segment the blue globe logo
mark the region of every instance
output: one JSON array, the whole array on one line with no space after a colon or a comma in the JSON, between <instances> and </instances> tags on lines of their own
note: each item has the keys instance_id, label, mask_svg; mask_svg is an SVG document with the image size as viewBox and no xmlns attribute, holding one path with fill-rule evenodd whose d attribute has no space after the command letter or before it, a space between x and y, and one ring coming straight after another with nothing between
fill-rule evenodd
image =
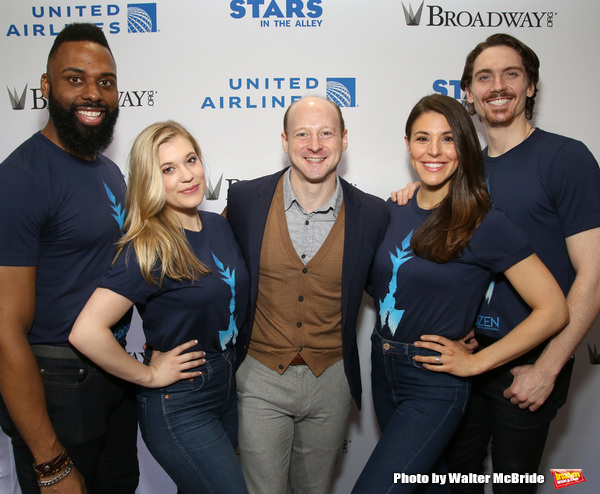
<instances>
[{"instance_id":1,"label":"blue globe logo","mask_svg":"<svg viewBox=\"0 0 600 494\"><path fill-rule=\"evenodd\" d=\"M143 33L152 32L152 20L149 14L144 10L138 7L130 6L127 11L127 17L128 33Z\"/></svg>"},{"instance_id":2,"label":"blue globe logo","mask_svg":"<svg viewBox=\"0 0 600 494\"><path fill-rule=\"evenodd\" d=\"M350 107L352 99L350 92L347 87L339 82L335 81L328 81L326 87L326 92L327 96L330 100L334 102L340 107Z\"/></svg>"}]
</instances>

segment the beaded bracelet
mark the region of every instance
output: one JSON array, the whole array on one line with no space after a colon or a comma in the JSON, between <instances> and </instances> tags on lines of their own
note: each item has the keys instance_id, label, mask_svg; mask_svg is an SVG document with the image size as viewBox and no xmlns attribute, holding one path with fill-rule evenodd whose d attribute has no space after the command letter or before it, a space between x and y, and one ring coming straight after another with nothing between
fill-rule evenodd
<instances>
[{"instance_id":1,"label":"beaded bracelet","mask_svg":"<svg viewBox=\"0 0 600 494\"><path fill-rule=\"evenodd\" d=\"M67 463L71 461L69 456L65 448L63 448L62 452L56 457L50 461L38 464L33 464L33 468L36 475L40 478L52 475L56 473L65 467Z\"/></svg>"},{"instance_id":2,"label":"beaded bracelet","mask_svg":"<svg viewBox=\"0 0 600 494\"><path fill-rule=\"evenodd\" d=\"M37 479L38 486L43 487L48 487L53 485L64 479L68 475L72 472L73 465L72 461L69 459L66 467L64 471L57 476L51 479L47 480L42 480L41 478Z\"/></svg>"}]
</instances>

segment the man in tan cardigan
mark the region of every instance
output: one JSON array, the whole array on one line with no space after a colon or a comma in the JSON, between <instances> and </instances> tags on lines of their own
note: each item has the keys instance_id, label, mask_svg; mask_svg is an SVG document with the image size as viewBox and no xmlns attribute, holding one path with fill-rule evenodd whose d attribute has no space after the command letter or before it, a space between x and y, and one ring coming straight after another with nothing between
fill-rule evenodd
<instances>
[{"instance_id":1,"label":"man in tan cardigan","mask_svg":"<svg viewBox=\"0 0 600 494\"><path fill-rule=\"evenodd\" d=\"M355 332L358 313L368 272L375 250L387 227L388 213L382 200L359 191L337 176L336 169L349 141L339 106L320 97L306 97L292 104L284 115L283 148L290 158L291 167L273 175L232 185L229 191L227 215L244 253L251 275L251 301L247 335L240 337L241 358L248 352L237 373L240 420L240 456L250 494L285 494L289 480L294 492L317 494L330 492L334 466L342 446L352 397L360 407L361 383Z\"/></svg>"}]
</instances>

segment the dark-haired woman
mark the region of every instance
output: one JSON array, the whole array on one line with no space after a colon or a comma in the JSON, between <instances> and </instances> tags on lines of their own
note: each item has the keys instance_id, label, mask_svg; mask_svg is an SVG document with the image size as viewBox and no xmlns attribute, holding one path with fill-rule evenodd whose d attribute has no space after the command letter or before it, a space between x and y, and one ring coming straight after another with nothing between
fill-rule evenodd
<instances>
[{"instance_id":1,"label":"dark-haired woman","mask_svg":"<svg viewBox=\"0 0 600 494\"><path fill-rule=\"evenodd\" d=\"M467 378L501 365L530 350L562 328L568 321L567 305L559 286L529 245L524 235L500 212L492 209L484 174L483 158L475 129L468 113L455 99L441 95L433 95L420 99L407 120L405 139L412 165L420 178L421 186L407 206L401 208L389 201L391 220L386 236L375 257L371 280L377 320L372 337L372 387L375 409L382 436L357 482L353 493L409 493L422 484L394 480L394 474L428 475L428 489L438 492L449 491L449 485L432 484L431 472L443 463L443 452L458 424L468 399L470 385ZM504 273L520 295L533 309L531 315L509 334L494 344L476 353L471 353L457 341L466 336L473 323L477 310L494 273Z\"/></svg>"}]
</instances>

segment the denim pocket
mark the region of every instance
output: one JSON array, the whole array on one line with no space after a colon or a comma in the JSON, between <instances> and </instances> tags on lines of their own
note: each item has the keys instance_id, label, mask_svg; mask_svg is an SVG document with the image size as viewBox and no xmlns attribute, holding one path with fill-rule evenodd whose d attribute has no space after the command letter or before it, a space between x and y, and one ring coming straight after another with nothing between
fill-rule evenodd
<instances>
[{"instance_id":1,"label":"denim pocket","mask_svg":"<svg viewBox=\"0 0 600 494\"><path fill-rule=\"evenodd\" d=\"M72 359L53 359L42 357L37 357L46 397L46 405L50 419L56 432L59 437L68 437L72 443L83 443L99 437L104 433L106 426L106 410L104 401L109 400L111 396L106 396L107 388L102 384L105 380L95 368L85 361Z\"/></svg>"},{"instance_id":2,"label":"denim pocket","mask_svg":"<svg viewBox=\"0 0 600 494\"><path fill-rule=\"evenodd\" d=\"M60 365L56 365L56 360L38 357L37 359L44 386L53 387L77 389L86 386L91 380L92 374L95 370L86 362L78 360L60 360Z\"/></svg>"},{"instance_id":3,"label":"denim pocket","mask_svg":"<svg viewBox=\"0 0 600 494\"><path fill-rule=\"evenodd\" d=\"M200 391L207 385L207 372L205 369L202 375L195 377L181 380L171 385L161 389L161 394L163 399L174 400L184 398L192 393Z\"/></svg>"}]
</instances>

